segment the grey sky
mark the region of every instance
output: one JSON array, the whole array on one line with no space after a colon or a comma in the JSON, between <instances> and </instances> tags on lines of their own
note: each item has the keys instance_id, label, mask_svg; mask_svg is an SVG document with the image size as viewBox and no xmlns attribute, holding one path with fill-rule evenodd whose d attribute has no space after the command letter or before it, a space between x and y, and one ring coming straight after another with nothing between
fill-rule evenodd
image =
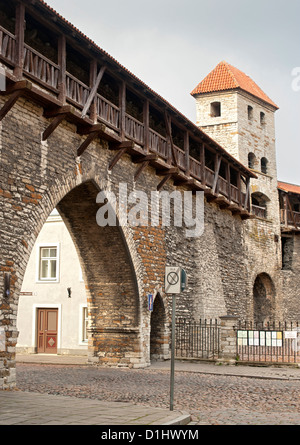
<instances>
[{"instance_id":1,"label":"grey sky","mask_svg":"<svg viewBox=\"0 0 300 445\"><path fill-rule=\"evenodd\" d=\"M147 2L140 0L116 0L112 1L86 0L47 0L48 4L72 23L112 56L190 119L195 122L196 116L194 99L190 95L191 90L223 59L248 74L280 108L276 113L276 139L278 178L283 181L300 184L300 91L296 92L292 88L292 69L300 66L300 0L229 0L225 1L217 0L152 0Z\"/></svg>"}]
</instances>

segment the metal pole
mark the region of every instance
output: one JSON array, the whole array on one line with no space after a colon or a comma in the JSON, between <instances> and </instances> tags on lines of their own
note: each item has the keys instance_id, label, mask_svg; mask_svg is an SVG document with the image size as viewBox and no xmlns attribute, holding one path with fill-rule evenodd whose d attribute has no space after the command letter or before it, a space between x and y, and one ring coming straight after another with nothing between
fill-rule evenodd
<instances>
[{"instance_id":1,"label":"metal pole","mask_svg":"<svg viewBox=\"0 0 300 445\"><path fill-rule=\"evenodd\" d=\"M171 349L171 368L170 389L170 411L173 411L174 407L174 388L175 368L175 322L176 316L175 318L176 308L176 296L172 294L172 328Z\"/></svg>"}]
</instances>

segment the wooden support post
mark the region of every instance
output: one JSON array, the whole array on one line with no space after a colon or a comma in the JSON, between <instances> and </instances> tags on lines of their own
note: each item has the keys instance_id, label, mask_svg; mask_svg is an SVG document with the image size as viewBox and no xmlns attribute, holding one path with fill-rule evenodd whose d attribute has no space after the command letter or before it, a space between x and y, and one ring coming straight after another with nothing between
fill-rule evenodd
<instances>
[{"instance_id":1,"label":"wooden support post","mask_svg":"<svg viewBox=\"0 0 300 445\"><path fill-rule=\"evenodd\" d=\"M217 154L215 156L215 173L214 180L212 188L212 192L213 194L217 192L218 187L219 172L222 159L222 157Z\"/></svg>"},{"instance_id":2,"label":"wooden support post","mask_svg":"<svg viewBox=\"0 0 300 445\"><path fill-rule=\"evenodd\" d=\"M172 176L172 174L168 174L170 175L166 175L158 185L157 187L157 191L160 191L161 189L165 184Z\"/></svg>"},{"instance_id":3,"label":"wooden support post","mask_svg":"<svg viewBox=\"0 0 300 445\"><path fill-rule=\"evenodd\" d=\"M250 177L247 177L246 182L246 193L244 209L248 211L250 211Z\"/></svg>"},{"instance_id":4,"label":"wooden support post","mask_svg":"<svg viewBox=\"0 0 300 445\"><path fill-rule=\"evenodd\" d=\"M284 199L284 222L286 228L288 225L288 213L287 198L287 194L284 194L283 201Z\"/></svg>"},{"instance_id":5,"label":"wooden support post","mask_svg":"<svg viewBox=\"0 0 300 445\"><path fill-rule=\"evenodd\" d=\"M143 162L142 162L136 171L134 177L134 181L138 181L137 180L142 173L145 169L149 165L150 161L145 161Z\"/></svg>"},{"instance_id":6,"label":"wooden support post","mask_svg":"<svg viewBox=\"0 0 300 445\"><path fill-rule=\"evenodd\" d=\"M66 103L66 39L64 35L59 36L58 47L58 64L60 68L58 85L59 93L58 99L64 104Z\"/></svg>"},{"instance_id":7,"label":"wooden support post","mask_svg":"<svg viewBox=\"0 0 300 445\"><path fill-rule=\"evenodd\" d=\"M146 153L149 153L149 101L147 98L144 103L143 112L144 131L144 149Z\"/></svg>"},{"instance_id":8,"label":"wooden support post","mask_svg":"<svg viewBox=\"0 0 300 445\"><path fill-rule=\"evenodd\" d=\"M96 124L86 129L82 129L78 132L82 135L86 134L88 135L86 139L82 143L78 149L77 152L77 156L81 156L95 138L100 135L105 133L106 126L103 124Z\"/></svg>"},{"instance_id":9,"label":"wooden support post","mask_svg":"<svg viewBox=\"0 0 300 445\"><path fill-rule=\"evenodd\" d=\"M237 180L238 196L238 202L240 207L242 207L242 198L241 181L241 176L240 172L238 172L237 176Z\"/></svg>"},{"instance_id":10,"label":"wooden support post","mask_svg":"<svg viewBox=\"0 0 300 445\"><path fill-rule=\"evenodd\" d=\"M227 188L227 197L230 202L231 200L231 178L230 169L230 165L228 162L226 165L226 172Z\"/></svg>"},{"instance_id":11,"label":"wooden support post","mask_svg":"<svg viewBox=\"0 0 300 445\"><path fill-rule=\"evenodd\" d=\"M0 121L2 121L2 120L7 114L15 104L19 98L23 93L23 91L21 90L17 90L12 93L10 97L3 106L1 110L0 111Z\"/></svg>"},{"instance_id":12,"label":"wooden support post","mask_svg":"<svg viewBox=\"0 0 300 445\"><path fill-rule=\"evenodd\" d=\"M201 142L200 149L200 157L201 167L200 165L201 171L201 181L203 186L206 186L206 178L205 161L205 145L202 143Z\"/></svg>"},{"instance_id":13,"label":"wooden support post","mask_svg":"<svg viewBox=\"0 0 300 445\"><path fill-rule=\"evenodd\" d=\"M119 98L120 118L120 134L122 141L125 137L125 124L126 104L126 83L123 81L120 86L119 94Z\"/></svg>"},{"instance_id":14,"label":"wooden support post","mask_svg":"<svg viewBox=\"0 0 300 445\"><path fill-rule=\"evenodd\" d=\"M190 162L189 145L189 134L187 130L184 135L184 143L185 161L185 173L188 177L190 174Z\"/></svg>"},{"instance_id":15,"label":"wooden support post","mask_svg":"<svg viewBox=\"0 0 300 445\"><path fill-rule=\"evenodd\" d=\"M42 138L43 141L47 140L49 137L60 124L65 118L67 114L68 113L63 113L65 114L61 114L57 115L43 133Z\"/></svg>"},{"instance_id":16,"label":"wooden support post","mask_svg":"<svg viewBox=\"0 0 300 445\"><path fill-rule=\"evenodd\" d=\"M112 160L108 168L108 170L112 170L117 163L126 152L127 152L128 148L128 147L125 146L125 147L119 149L119 150Z\"/></svg>"},{"instance_id":17,"label":"wooden support post","mask_svg":"<svg viewBox=\"0 0 300 445\"><path fill-rule=\"evenodd\" d=\"M175 151L172 137L172 133L171 118L165 110L164 117L165 117L165 121L166 129L171 150L170 156L168 156L168 162L172 164L172 160L173 158L173 162L176 167L178 166L177 157Z\"/></svg>"},{"instance_id":18,"label":"wooden support post","mask_svg":"<svg viewBox=\"0 0 300 445\"><path fill-rule=\"evenodd\" d=\"M106 67L104 66L102 66L95 81L93 85L93 87L87 100L85 105L84 106L81 117L83 117L82 118L86 116L94 99L96 96L98 88L100 84L102 78L106 69ZM94 67L95 65L95 61L93 65Z\"/></svg>"},{"instance_id":19,"label":"wooden support post","mask_svg":"<svg viewBox=\"0 0 300 445\"><path fill-rule=\"evenodd\" d=\"M16 39L16 62L14 70L14 74L18 79L22 79L24 60L24 48L25 26L25 5L20 2L17 4L16 11L15 33Z\"/></svg>"}]
</instances>

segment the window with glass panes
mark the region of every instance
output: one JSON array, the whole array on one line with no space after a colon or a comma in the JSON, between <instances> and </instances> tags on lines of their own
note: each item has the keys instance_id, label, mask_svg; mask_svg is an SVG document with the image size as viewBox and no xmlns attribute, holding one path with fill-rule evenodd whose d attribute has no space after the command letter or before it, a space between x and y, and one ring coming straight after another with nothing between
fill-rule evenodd
<instances>
[{"instance_id":1,"label":"window with glass panes","mask_svg":"<svg viewBox=\"0 0 300 445\"><path fill-rule=\"evenodd\" d=\"M82 320L83 321L82 326L82 340L83 342L87 342L88 340L87 330L88 328L88 311L87 307L83 307Z\"/></svg>"},{"instance_id":2,"label":"window with glass panes","mask_svg":"<svg viewBox=\"0 0 300 445\"><path fill-rule=\"evenodd\" d=\"M40 250L40 256L39 279L42 280L48 280L46 281L56 280L58 271L57 269L58 257L57 247L53 246L54 247L41 247Z\"/></svg>"}]
</instances>

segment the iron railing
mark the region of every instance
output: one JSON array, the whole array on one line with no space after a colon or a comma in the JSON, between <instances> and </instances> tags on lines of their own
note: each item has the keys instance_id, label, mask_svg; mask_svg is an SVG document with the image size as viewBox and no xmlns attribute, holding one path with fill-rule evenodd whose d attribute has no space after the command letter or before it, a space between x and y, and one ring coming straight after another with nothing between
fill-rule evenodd
<instances>
[{"instance_id":1,"label":"iron railing","mask_svg":"<svg viewBox=\"0 0 300 445\"><path fill-rule=\"evenodd\" d=\"M240 322L237 327L237 359L241 361L268 363L300 363L300 328L298 322L278 322L258 323Z\"/></svg>"},{"instance_id":2,"label":"iron railing","mask_svg":"<svg viewBox=\"0 0 300 445\"><path fill-rule=\"evenodd\" d=\"M183 319L176 320L175 337L176 338L175 345L176 358L214 359L218 357L220 344L220 328L217 320L207 320L191 321Z\"/></svg>"}]
</instances>

